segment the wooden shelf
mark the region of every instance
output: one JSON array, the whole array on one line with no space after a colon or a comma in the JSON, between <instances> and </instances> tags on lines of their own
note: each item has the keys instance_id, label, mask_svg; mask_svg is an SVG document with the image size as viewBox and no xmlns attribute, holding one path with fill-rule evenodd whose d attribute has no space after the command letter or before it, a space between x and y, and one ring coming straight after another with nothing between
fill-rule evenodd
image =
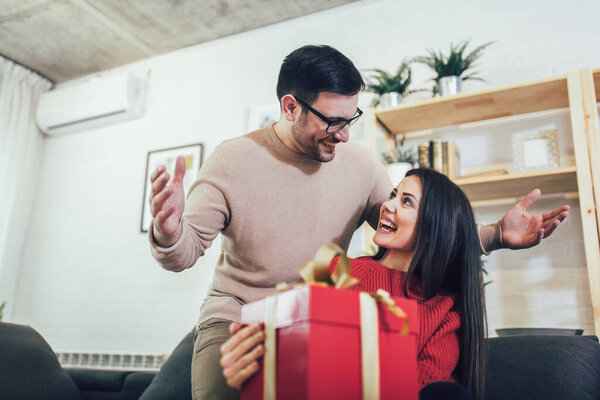
<instances>
[{"instance_id":1,"label":"wooden shelf","mask_svg":"<svg viewBox=\"0 0 600 400\"><path fill-rule=\"evenodd\" d=\"M576 172L576 166L569 166L555 169L514 174L509 174L489 177L477 178L456 179L455 182L465 193L470 201L477 201L513 197L521 197L525 195L535 188L539 188L543 194L573 192L578 190Z\"/></svg>"},{"instance_id":2,"label":"wooden shelf","mask_svg":"<svg viewBox=\"0 0 600 400\"><path fill-rule=\"evenodd\" d=\"M597 70L593 70L593 79L595 88L596 96L596 101L599 102L600 102L600 69L595 69Z\"/></svg>"},{"instance_id":3,"label":"wooden shelf","mask_svg":"<svg viewBox=\"0 0 600 400\"><path fill-rule=\"evenodd\" d=\"M524 84L512 85L504 87L446 97L440 97L419 102L401 105L397 107L380 110L375 112L376 120L383 130L392 135L403 134L415 131L444 127L478 121L494 119L555 109L569 107L567 77L557 77ZM600 69L594 76L600 81Z\"/></svg>"}]
</instances>

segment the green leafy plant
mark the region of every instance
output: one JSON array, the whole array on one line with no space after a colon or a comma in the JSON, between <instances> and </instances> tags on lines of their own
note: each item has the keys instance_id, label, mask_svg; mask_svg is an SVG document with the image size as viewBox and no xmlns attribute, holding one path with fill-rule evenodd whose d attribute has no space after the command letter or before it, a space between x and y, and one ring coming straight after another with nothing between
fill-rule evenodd
<instances>
[{"instance_id":1,"label":"green leafy plant","mask_svg":"<svg viewBox=\"0 0 600 400\"><path fill-rule=\"evenodd\" d=\"M443 54L442 51L437 51L430 49L427 50L428 56L418 56L413 58L412 62L424 64L431 68L438 76L433 80L438 81L441 77L454 76L462 77L462 80L476 80L485 81L476 75L477 71L464 75L468 71L472 71L475 66L475 62L479 60L484 49L494 42L489 42L481 45L476 48L467 55L464 54L469 41L465 41L456 45L450 44L450 51L448 55Z\"/></svg>"},{"instance_id":2,"label":"green leafy plant","mask_svg":"<svg viewBox=\"0 0 600 400\"><path fill-rule=\"evenodd\" d=\"M404 148L403 146L399 146L392 150L384 151L386 152L381 153L381 157L384 164L390 164L400 162L404 162L412 164L415 164L417 160L417 153L416 149L412 148Z\"/></svg>"},{"instance_id":3,"label":"green leafy plant","mask_svg":"<svg viewBox=\"0 0 600 400\"><path fill-rule=\"evenodd\" d=\"M3 317L3 311L6 305L6 302L2 302L4 303L0 304L0 321L2 321Z\"/></svg>"},{"instance_id":4,"label":"green leafy plant","mask_svg":"<svg viewBox=\"0 0 600 400\"><path fill-rule=\"evenodd\" d=\"M485 268L485 263L488 261L481 258L481 267L484 275L488 275L488 273L486 269ZM486 281L488 282L484 282L484 286L486 286L492 283L494 281Z\"/></svg>"},{"instance_id":5,"label":"green leafy plant","mask_svg":"<svg viewBox=\"0 0 600 400\"><path fill-rule=\"evenodd\" d=\"M373 69L367 70L375 73L367 78L366 90L381 95L387 93L398 93L402 95L407 94L411 81L412 72L410 67L410 63L404 60L394 74L393 74L381 69Z\"/></svg>"}]
</instances>

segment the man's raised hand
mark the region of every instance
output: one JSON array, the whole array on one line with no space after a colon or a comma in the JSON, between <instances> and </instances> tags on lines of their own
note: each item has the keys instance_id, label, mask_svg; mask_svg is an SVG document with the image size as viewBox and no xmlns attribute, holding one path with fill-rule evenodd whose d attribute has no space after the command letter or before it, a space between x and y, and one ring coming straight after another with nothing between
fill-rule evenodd
<instances>
[{"instance_id":1,"label":"man's raised hand","mask_svg":"<svg viewBox=\"0 0 600 400\"><path fill-rule=\"evenodd\" d=\"M174 177L171 183L167 185L169 181L170 177L164 165L157 168L151 176L152 190L149 200L151 213L154 218L154 225L160 234L166 236L170 236L177 232L184 209L185 203L183 184L183 180L185 172L185 160L183 156L178 156L176 162Z\"/></svg>"}]
</instances>

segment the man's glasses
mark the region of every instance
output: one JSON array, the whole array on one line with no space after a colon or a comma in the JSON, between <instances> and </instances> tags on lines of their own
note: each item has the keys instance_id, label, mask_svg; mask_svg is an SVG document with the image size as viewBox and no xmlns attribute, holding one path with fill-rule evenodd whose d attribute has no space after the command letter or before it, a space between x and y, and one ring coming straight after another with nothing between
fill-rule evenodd
<instances>
[{"instance_id":1,"label":"man's glasses","mask_svg":"<svg viewBox=\"0 0 600 400\"><path fill-rule=\"evenodd\" d=\"M336 133L342 130L346 125L350 126L356 122L360 117L364 113L357 107L357 115L356 115L350 119L331 119L326 117L317 111L300 98L295 97L298 102L304 107L305 107L311 112L322 120L328 124L325 132L332 134Z\"/></svg>"}]
</instances>

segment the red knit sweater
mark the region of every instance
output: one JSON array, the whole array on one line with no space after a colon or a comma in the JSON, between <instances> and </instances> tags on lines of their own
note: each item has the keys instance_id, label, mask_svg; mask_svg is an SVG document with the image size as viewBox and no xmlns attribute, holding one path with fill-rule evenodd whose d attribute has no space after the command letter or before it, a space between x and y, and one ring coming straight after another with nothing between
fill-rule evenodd
<instances>
[{"instance_id":1,"label":"red knit sweater","mask_svg":"<svg viewBox=\"0 0 600 400\"><path fill-rule=\"evenodd\" d=\"M454 381L453 372L458 362L459 356L459 343L457 331L460 326L460 317L457 307L456 298L452 293L444 292L425 302L418 277L411 276L408 285L408 299L419 301L418 310L420 322L420 329L416 339L418 373L420 388L434 381ZM389 268L368 257L350 259L352 271L351 275L360 280L361 284L353 289L369 292L376 292L378 288L389 292L391 296L403 298L403 285L407 275L405 272ZM332 261L330 268L330 273L334 271L338 258Z\"/></svg>"}]
</instances>

